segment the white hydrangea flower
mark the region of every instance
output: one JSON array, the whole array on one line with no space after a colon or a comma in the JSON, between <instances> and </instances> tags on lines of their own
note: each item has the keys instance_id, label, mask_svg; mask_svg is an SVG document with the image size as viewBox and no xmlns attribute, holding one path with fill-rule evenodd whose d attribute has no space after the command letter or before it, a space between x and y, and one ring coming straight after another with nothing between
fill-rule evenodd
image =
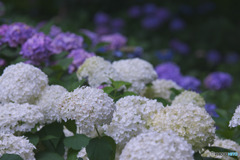
<instances>
[{"instance_id":1,"label":"white hydrangea flower","mask_svg":"<svg viewBox=\"0 0 240 160\"><path fill-rule=\"evenodd\" d=\"M172 92L171 91L171 90L169 89L174 88L178 90L182 89L181 87L177 85L174 81L170 80L160 79L158 79L152 82L152 86L148 87L145 92L144 95L145 96L150 98L159 97L163 98L170 101L170 97Z\"/></svg>"},{"instance_id":2,"label":"white hydrangea flower","mask_svg":"<svg viewBox=\"0 0 240 160\"><path fill-rule=\"evenodd\" d=\"M59 107L57 106L59 106L62 99L65 94L68 93L66 89L64 87L57 85L50 85L52 86L48 86L44 89L36 103L40 108L41 106L42 113L44 114L45 122L46 123L52 123L52 122L60 119L58 111L57 107L58 109Z\"/></svg>"},{"instance_id":3,"label":"white hydrangea flower","mask_svg":"<svg viewBox=\"0 0 240 160\"><path fill-rule=\"evenodd\" d=\"M134 92L139 93L143 92L145 85L151 82L157 78L157 74L154 69L152 65L148 62L144 60L137 58L133 58L135 59L130 59L115 61L112 65L116 70L120 76L124 81L132 83L132 85L129 90Z\"/></svg>"},{"instance_id":4,"label":"white hydrangea flower","mask_svg":"<svg viewBox=\"0 0 240 160\"><path fill-rule=\"evenodd\" d=\"M153 129L159 132L163 131L164 130L172 130L178 134L179 136L183 137L192 145L194 150L197 151L213 142L215 136L215 132L214 121L211 117L206 111L205 109L198 106L196 106L190 103L191 104L185 105L180 105L170 106L165 108L160 112L156 114L152 122L150 120L149 122Z\"/></svg>"},{"instance_id":5,"label":"white hydrangea flower","mask_svg":"<svg viewBox=\"0 0 240 160\"><path fill-rule=\"evenodd\" d=\"M228 139L222 139L216 138L214 142L211 146L219 147L232 150L237 152L238 153L238 157L240 160L240 145L233 141ZM202 154L203 157L207 157L218 158L224 160L233 160L235 159L230 156L226 156L218 155L214 152L209 152L211 151L207 150Z\"/></svg>"},{"instance_id":6,"label":"white hydrangea flower","mask_svg":"<svg viewBox=\"0 0 240 160\"><path fill-rule=\"evenodd\" d=\"M27 103L34 104L34 103L36 99L40 94L42 90L46 87L48 83L48 79L46 74L44 73L39 69L31 65L22 63L18 63L18 64L8 66L4 71L1 77L0 78L0 102L5 103L13 102L18 103Z\"/></svg>"},{"instance_id":7,"label":"white hydrangea flower","mask_svg":"<svg viewBox=\"0 0 240 160\"><path fill-rule=\"evenodd\" d=\"M94 56L89 58L78 68L77 75L78 79L81 80L86 77L88 78L88 82L91 87L95 87L95 88L99 87L102 83L107 82L105 83L111 84L110 78L114 80L120 80L120 78L116 71L112 66L111 63L105 60L102 57Z\"/></svg>"},{"instance_id":8,"label":"white hydrangea flower","mask_svg":"<svg viewBox=\"0 0 240 160\"><path fill-rule=\"evenodd\" d=\"M191 103L200 107L203 107L204 108L206 103L205 102L205 101L201 95L193 91L185 91L183 92L177 96L175 98L172 103L172 105L183 104L181 105L186 105L190 103Z\"/></svg>"},{"instance_id":9,"label":"white hydrangea flower","mask_svg":"<svg viewBox=\"0 0 240 160\"><path fill-rule=\"evenodd\" d=\"M23 132L27 132L31 131L31 129L35 127L36 123L37 124L43 123L44 119L44 115L41 112L41 108L35 105L31 105L26 103L25 104L7 103L9 104L0 105L0 131L3 132L8 133Z\"/></svg>"},{"instance_id":10,"label":"white hydrangea flower","mask_svg":"<svg viewBox=\"0 0 240 160\"><path fill-rule=\"evenodd\" d=\"M80 150L77 156L77 158L82 158L84 160L89 160L88 156L87 155L86 148L85 147L81 149L83 150Z\"/></svg>"},{"instance_id":11,"label":"white hydrangea flower","mask_svg":"<svg viewBox=\"0 0 240 160\"><path fill-rule=\"evenodd\" d=\"M35 146L28 141L25 137L18 137L11 134L7 134L3 133L0 132L0 157L2 157L4 153L5 154L16 154L20 156L24 160L35 160L33 149L34 151L35 147Z\"/></svg>"},{"instance_id":12,"label":"white hydrangea flower","mask_svg":"<svg viewBox=\"0 0 240 160\"><path fill-rule=\"evenodd\" d=\"M120 156L120 160L193 160L193 153L192 146L186 142L183 138L178 136L178 135L171 131L167 131L159 133L155 132L151 132L143 133L133 138L127 143Z\"/></svg>"},{"instance_id":13,"label":"white hydrangea flower","mask_svg":"<svg viewBox=\"0 0 240 160\"><path fill-rule=\"evenodd\" d=\"M69 119L74 120L76 121L76 125L80 128L80 133L87 134L91 134L92 131L94 131L94 125L98 125L109 124L111 121L113 112L115 108L114 107L114 103L112 99L105 93L104 94L103 90L89 87L82 87L76 89L72 92L65 94L64 98L59 107L59 111L60 115L65 122Z\"/></svg>"},{"instance_id":14,"label":"white hydrangea flower","mask_svg":"<svg viewBox=\"0 0 240 160\"><path fill-rule=\"evenodd\" d=\"M235 112L229 124L229 127L236 127L240 125L240 104L235 111Z\"/></svg>"},{"instance_id":15,"label":"white hydrangea flower","mask_svg":"<svg viewBox=\"0 0 240 160\"><path fill-rule=\"evenodd\" d=\"M127 96L117 101L116 106L116 111L114 112L112 122L107 126L103 126L107 129L106 130L105 134L112 137L119 146L120 148L124 146L131 138L136 136L141 133L146 131L150 128L149 127L146 122L152 120L152 117L153 119L155 113L159 112L163 107L162 103L159 103L155 100L151 100L147 98L138 96Z\"/></svg>"}]
</instances>

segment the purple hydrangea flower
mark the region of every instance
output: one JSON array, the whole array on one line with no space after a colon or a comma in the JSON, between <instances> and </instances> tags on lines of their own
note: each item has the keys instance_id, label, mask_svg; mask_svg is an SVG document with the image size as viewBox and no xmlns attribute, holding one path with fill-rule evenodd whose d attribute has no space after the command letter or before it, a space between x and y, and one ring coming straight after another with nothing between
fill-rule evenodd
<instances>
[{"instance_id":1,"label":"purple hydrangea flower","mask_svg":"<svg viewBox=\"0 0 240 160\"><path fill-rule=\"evenodd\" d=\"M1 46L4 42L3 37L8 29L8 25L4 24L0 26L0 44Z\"/></svg>"},{"instance_id":2,"label":"purple hydrangea flower","mask_svg":"<svg viewBox=\"0 0 240 160\"><path fill-rule=\"evenodd\" d=\"M47 22L46 21L42 21L40 22L36 25L35 29L38 31L43 27L45 26Z\"/></svg>"},{"instance_id":3,"label":"purple hydrangea flower","mask_svg":"<svg viewBox=\"0 0 240 160\"><path fill-rule=\"evenodd\" d=\"M65 51L70 51L72 50L81 48L83 44L83 39L82 37L72 33L68 32L66 33L61 33L56 36L53 40L51 44L50 43L52 50L52 52L57 54L62 52Z\"/></svg>"},{"instance_id":4,"label":"purple hydrangea flower","mask_svg":"<svg viewBox=\"0 0 240 160\"><path fill-rule=\"evenodd\" d=\"M185 28L185 23L182 19L178 18L173 19L170 23L169 28L170 26L170 30L174 31L178 31L181 30Z\"/></svg>"},{"instance_id":5,"label":"purple hydrangea flower","mask_svg":"<svg viewBox=\"0 0 240 160\"><path fill-rule=\"evenodd\" d=\"M107 14L102 12L98 12L97 14L96 12L94 19L94 23L97 25L104 25L108 23L110 19L110 18Z\"/></svg>"},{"instance_id":6,"label":"purple hydrangea flower","mask_svg":"<svg viewBox=\"0 0 240 160\"><path fill-rule=\"evenodd\" d=\"M158 8L156 11L155 16L156 14L156 18L157 16L160 20L164 21L167 20L170 16L171 13L170 12L167 8Z\"/></svg>"},{"instance_id":7,"label":"purple hydrangea flower","mask_svg":"<svg viewBox=\"0 0 240 160\"><path fill-rule=\"evenodd\" d=\"M175 39L170 42L170 47L177 52L181 54L188 54L189 53L189 49L188 45L178 40Z\"/></svg>"},{"instance_id":8,"label":"purple hydrangea flower","mask_svg":"<svg viewBox=\"0 0 240 160\"><path fill-rule=\"evenodd\" d=\"M157 66L155 69L158 75L158 78L161 79L167 79L172 80L176 82L178 82L181 77L180 69L179 66L178 67L175 63L169 62L165 62L167 63L163 63Z\"/></svg>"},{"instance_id":9,"label":"purple hydrangea flower","mask_svg":"<svg viewBox=\"0 0 240 160\"><path fill-rule=\"evenodd\" d=\"M50 43L52 42L51 38L47 36L42 33L37 33L30 38L24 43L20 52L20 55L23 55L23 57L35 62L42 62L47 60L52 53L51 50Z\"/></svg>"},{"instance_id":10,"label":"purple hydrangea flower","mask_svg":"<svg viewBox=\"0 0 240 160\"><path fill-rule=\"evenodd\" d=\"M6 65L6 61L4 59L0 58L0 67Z\"/></svg>"},{"instance_id":11,"label":"purple hydrangea flower","mask_svg":"<svg viewBox=\"0 0 240 160\"><path fill-rule=\"evenodd\" d=\"M215 50L211 50L207 53L206 57L207 61L212 64L218 64L221 60L221 56L219 52Z\"/></svg>"},{"instance_id":12,"label":"purple hydrangea flower","mask_svg":"<svg viewBox=\"0 0 240 160\"><path fill-rule=\"evenodd\" d=\"M23 63L30 64L35 66L39 66L41 63L37 61L29 60L28 60Z\"/></svg>"},{"instance_id":13,"label":"purple hydrangea flower","mask_svg":"<svg viewBox=\"0 0 240 160\"><path fill-rule=\"evenodd\" d=\"M140 16L141 14L141 8L138 6L132 6L132 7L128 9L128 16L132 18L136 18Z\"/></svg>"},{"instance_id":14,"label":"purple hydrangea flower","mask_svg":"<svg viewBox=\"0 0 240 160\"><path fill-rule=\"evenodd\" d=\"M229 64L234 64L238 62L240 57L238 53L234 52L230 52L232 53L228 53L225 58L225 62Z\"/></svg>"},{"instance_id":15,"label":"purple hydrangea flower","mask_svg":"<svg viewBox=\"0 0 240 160\"><path fill-rule=\"evenodd\" d=\"M199 88L201 84L200 80L194 77L190 76L184 76L180 78L178 84L185 89L188 90L198 91Z\"/></svg>"},{"instance_id":16,"label":"purple hydrangea flower","mask_svg":"<svg viewBox=\"0 0 240 160\"><path fill-rule=\"evenodd\" d=\"M213 90L218 90L230 87L232 83L232 76L230 74L223 72L214 72L210 74L205 78L204 83L207 88Z\"/></svg>"},{"instance_id":17,"label":"purple hydrangea flower","mask_svg":"<svg viewBox=\"0 0 240 160\"><path fill-rule=\"evenodd\" d=\"M9 26L6 32L3 37L3 42L7 42L8 43L10 47L16 47L20 44L22 44L29 38L33 36L36 32L33 28L23 23L18 22L10 25Z\"/></svg>"},{"instance_id":18,"label":"purple hydrangea flower","mask_svg":"<svg viewBox=\"0 0 240 160\"><path fill-rule=\"evenodd\" d=\"M205 106L206 111L213 117L219 117L219 116L216 112L217 107L216 106L216 105L211 103L207 103Z\"/></svg>"},{"instance_id":19,"label":"purple hydrangea flower","mask_svg":"<svg viewBox=\"0 0 240 160\"><path fill-rule=\"evenodd\" d=\"M157 6L155 4L149 3L147 5L146 3L143 7L143 13L148 14L154 14L157 9Z\"/></svg>"},{"instance_id":20,"label":"purple hydrangea flower","mask_svg":"<svg viewBox=\"0 0 240 160\"><path fill-rule=\"evenodd\" d=\"M58 34L62 33L62 32L61 28L58 27L54 25L53 26L52 25L49 33L49 36L53 38L57 36Z\"/></svg>"},{"instance_id":21,"label":"purple hydrangea flower","mask_svg":"<svg viewBox=\"0 0 240 160\"><path fill-rule=\"evenodd\" d=\"M169 49L165 50L161 50L156 52L155 54L159 60L166 61L171 61L173 57L173 53L172 50L167 50Z\"/></svg>"},{"instance_id":22,"label":"purple hydrangea flower","mask_svg":"<svg viewBox=\"0 0 240 160\"><path fill-rule=\"evenodd\" d=\"M100 42L106 42L110 44L105 47L109 50L117 50L125 45L127 41L127 38L122 35L118 33L116 33L109 35L105 35L100 38Z\"/></svg>"},{"instance_id":23,"label":"purple hydrangea flower","mask_svg":"<svg viewBox=\"0 0 240 160\"><path fill-rule=\"evenodd\" d=\"M75 49L77 50L72 50L68 56L66 57L71 58L73 58L72 64L69 67L69 73L71 73L76 70L79 66L83 64L86 59L90 57L95 56L95 54L94 53L90 53L86 51L83 49Z\"/></svg>"},{"instance_id":24,"label":"purple hydrangea flower","mask_svg":"<svg viewBox=\"0 0 240 160\"><path fill-rule=\"evenodd\" d=\"M79 30L88 37L92 42L92 46L94 46L98 43L99 39L98 35L96 33L89 31L91 30L84 29Z\"/></svg>"},{"instance_id":25,"label":"purple hydrangea flower","mask_svg":"<svg viewBox=\"0 0 240 160\"><path fill-rule=\"evenodd\" d=\"M146 29L155 29L159 27L162 23L162 20L155 16L148 16L144 18L143 18L141 22L142 27Z\"/></svg>"}]
</instances>

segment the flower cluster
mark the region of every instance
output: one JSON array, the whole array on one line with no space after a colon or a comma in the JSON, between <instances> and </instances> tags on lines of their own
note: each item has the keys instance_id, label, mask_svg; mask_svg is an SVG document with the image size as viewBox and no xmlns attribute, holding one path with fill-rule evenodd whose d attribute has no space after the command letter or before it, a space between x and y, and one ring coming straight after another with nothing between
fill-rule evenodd
<instances>
[{"instance_id":1,"label":"flower cluster","mask_svg":"<svg viewBox=\"0 0 240 160\"><path fill-rule=\"evenodd\" d=\"M97 89L89 87L81 87L83 88L78 88L76 89L72 92L65 94L61 101L58 109L61 117L64 121L66 121L70 119L76 121L76 125L80 128L80 133L86 134L88 135L92 132L94 131L94 127L96 126L100 126L104 124L107 124L111 122L112 116L114 109L114 104L112 99L105 93L101 89Z\"/></svg>"},{"instance_id":2,"label":"flower cluster","mask_svg":"<svg viewBox=\"0 0 240 160\"><path fill-rule=\"evenodd\" d=\"M205 78L204 83L206 87L212 90L218 90L230 87L232 83L232 78L230 74L223 72L214 72L210 74Z\"/></svg>"},{"instance_id":3,"label":"flower cluster","mask_svg":"<svg viewBox=\"0 0 240 160\"><path fill-rule=\"evenodd\" d=\"M62 99L65 94L68 93L66 89L64 87L57 85L46 86L45 88L41 93L38 100L37 99L36 105L38 105L41 109L41 111L44 115L44 121L45 123L49 123L53 122L57 120L60 120L60 117L58 111L59 106Z\"/></svg>"},{"instance_id":4,"label":"flower cluster","mask_svg":"<svg viewBox=\"0 0 240 160\"><path fill-rule=\"evenodd\" d=\"M47 36L42 33L37 33L32 37L27 40L23 45L21 49L20 55L23 55L23 57L35 62L42 62L47 60L51 54L52 54L50 45L51 41L52 41L50 37Z\"/></svg>"},{"instance_id":5,"label":"flower cluster","mask_svg":"<svg viewBox=\"0 0 240 160\"><path fill-rule=\"evenodd\" d=\"M240 125L240 106L238 106L237 109L236 109L234 114L230 122L229 126L232 127L236 127Z\"/></svg>"},{"instance_id":6,"label":"flower cluster","mask_svg":"<svg viewBox=\"0 0 240 160\"><path fill-rule=\"evenodd\" d=\"M165 108L160 112L155 115L152 121L149 122L153 129L159 132L163 131L164 130L172 130L182 137L186 140L192 145L194 150L197 151L206 146L213 143L215 132L214 122L210 115L204 110L206 109L193 105L194 104L183 105L179 104L181 105L176 105L167 107Z\"/></svg>"},{"instance_id":7,"label":"flower cluster","mask_svg":"<svg viewBox=\"0 0 240 160\"><path fill-rule=\"evenodd\" d=\"M24 132L28 132L36 126L34 125L38 124L43 123L44 120L44 116L41 112L41 108L35 105L31 105L26 103L24 104L10 103L6 103L8 104L0 105L0 128L1 132L7 133Z\"/></svg>"},{"instance_id":8,"label":"flower cluster","mask_svg":"<svg viewBox=\"0 0 240 160\"><path fill-rule=\"evenodd\" d=\"M126 145L121 154L119 159L122 160L140 160L145 159L145 160L149 159L154 160L163 160L170 159L174 160L178 159L185 160L193 160L193 153L192 146L186 142L183 138L178 136L178 135L171 131L164 131L166 132L161 132L159 133L155 132L151 132L143 133L131 139Z\"/></svg>"},{"instance_id":9,"label":"flower cluster","mask_svg":"<svg viewBox=\"0 0 240 160\"><path fill-rule=\"evenodd\" d=\"M23 44L28 38L32 37L35 32L36 34L36 31L31 27L23 23L17 22L18 23L14 23L10 25L9 25L5 31L7 31L1 36L3 36L2 41L5 43L9 43L7 44L11 47L16 47L20 44Z\"/></svg>"},{"instance_id":10,"label":"flower cluster","mask_svg":"<svg viewBox=\"0 0 240 160\"><path fill-rule=\"evenodd\" d=\"M134 137L143 132L146 132L149 128L148 124L147 126L147 121L151 121L154 114L160 111L163 107L163 105L155 100L151 100L144 97L136 96L127 96L117 101L116 106L116 110L113 114L113 118L111 123L106 128L106 134L112 137L119 146L120 148L124 146L132 137Z\"/></svg>"},{"instance_id":11,"label":"flower cluster","mask_svg":"<svg viewBox=\"0 0 240 160\"><path fill-rule=\"evenodd\" d=\"M22 103L29 103L34 104L36 100L40 94L43 89L47 86L48 82L48 78L46 74L44 73L39 69L31 65L22 63L18 63L18 64L8 66L0 77L0 102L5 103L11 102Z\"/></svg>"},{"instance_id":12,"label":"flower cluster","mask_svg":"<svg viewBox=\"0 0 240 160\"><path fill-rule=\"evenodd\" d=\"M28 141L25 137L17 137L11 134L7 134L3 133L0 132L0 156L1 158L3 154L16 154L20 156L24 160L35 160L33 149L34 151L35 147L35 146Z\"/></svg>"}]
</instances>

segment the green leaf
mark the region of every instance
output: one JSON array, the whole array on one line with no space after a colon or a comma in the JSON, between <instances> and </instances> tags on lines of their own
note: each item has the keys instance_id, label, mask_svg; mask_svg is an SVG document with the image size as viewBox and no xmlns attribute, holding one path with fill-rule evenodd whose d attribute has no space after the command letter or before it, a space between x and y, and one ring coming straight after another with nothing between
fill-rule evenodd
<instances>
[{"instance_id":1,"label":"green leaf","mask_svg":"<svg viewBox=\"0 0 240 160\"><path fill-rule=\"evenodd\" d=\"M64 160L59 154L52 152L39 152L36 156L36 160Z\"/></svg>"},{"instance_id":2,"label":"green leaf","mask_svg":"<svg viewBox=\"0 0 240 160\"><path fill-rule=\"evenodd\" d=\"M102 42L98 43L95 47L95 49L97 49L101 47L103 47L111 43L108 42Z\"/></svg>"},{"instance_id":3,"label":"green leaf","mask_svg":"<svg viewBox=\"0 0 240 160\"><path fill-rule=\"evenodd\" d=\"M59 54L55 54L52 56L54 60L58 60L63 59L70 53L67 52L62 52Z\"/></svg>"},{"instance_id":4,"label":"green leaf","mask_svg":"<svg viewBox=\"0 0 240 160\"><path fill-rule=\"evenodd\" d=\"M63 70L67 70L70 64L72 63L73 59L74 58L63 58L65 59L60 59L57 64L61 66Z\"/></svg>"},{"instance_id":5,"label":"green leaf","mask_svg":"<svg viewBox=\"0 0 240 160\"><path fill-rule=\"evenodd\" d=\"M116 144L114 140L110 137L106 136L104 136L99 138L99 137L91 139L89 143L86 148L86 151L88 156L90 160L114 160L115 158Z\"/></svg>"},{"instance_id":6,"label":"green leaf","mask_svg":"<svg viewBox=\"0 0 240 160\"><path fill-rule=\"evenodd\" d=\"M67 129L75 134L77 130L77 129L76 125L75 120L69 120L66 122L64 122L64 125Z\"/></svg>"},{"instance_id":7,"label":"green leaf","mask_svg":"<svg viewBox=\"0 0 240 160\"><path fill-rule=\"evenodd\" d=\"M57 137L52 135L48 135L43 137L39 140L43 141L55 139L59 138Z\"/></svg>"},{"instance_id":8,"label":"green leaf","mask_svg":"<svg viewBox=\"0 0 240 160\"><path fill-rule=\"evenodd\" d=\"M133 92L127 91L125 92L124 92L122 97L134 95L136 96L137 94Z\"/></svg>"},{"instance_id":9,"label":"green leaf","mask_svg":"<svg viewBox=\"0 0 240 160\"><path fill-rule=\"evenodd\" d=\"M131 85L131 83L122 81L112 81L112 86L116 89L118 89L123 86L126 86L127 90Z\"/></svg>"},{"instance_id":10,"label":"green leaf","mask_svg":"<svg viewBox=\"0 0 240 160\"><path fill-rule=\"evenodd\" d=\"M26 136L30 142L31 143L35 146L38 144L39 140L39 136L35 134L33 134L29 132L29 133L24 134L25 138Z\"/></svg>"},{"instance_id":11,"label":"green leaf","mask_svg":"<svg viewBox=\"0 0 240 160\"><path fill-rule=\"evenodd\" d=\"M23 160L19 155L13 154L3 154L3 155L0 159L1 160Z\"/></svg>"},{"instance_id":12,"label":"green leaf","mask_svg":"<svg viewBox=\"0 0 240 160\"><path fill-rule=\"evenodd\" d=\"M165 106L172 104L167 100L163 98L159 97L154 97L156 98L152 98L157 100L157 102L160 102Z\"/></svg>"},{"instance_id":13,"label":"green leaf","mask_svg":"<svg viewBox=\"0 0 240 160\"><path fill-rule=\"evenodd\" d=\"M203 160L203 159L200 153L199 152L195 152L193 156L194 158L194 160Z\"/></svg>"},{"instance_id":14,"label":"green leaf","mask_svg":"<svg viewBox=\"0 0 240 160\"><path fill-rule=\"evenodd\" d=\"M112 88L114 87L108 86L110 87L104 87L103 90L105 93L109 94L116 89Z\"/></svg>"},{"instance_id":15,"label":"green leaf","mask_svg":"<svg viewBox=\"0 0 240 160\"><path fill-rule=\"evenodd\" d=\"M232 150L219 147L212 146L210 147L203 147L206 149L213 152L236 152Z\"/></svg>"},{"instance_id":16,"label":"green leaf","mask_svg":"<svg viewBox=\"0 0 240 160\"><path fill-rule=\"evenodd\" d=\"M222 160L218 158L206 157L202 157L203 160Z\"/></svg>"},{"instance_id":17,"label":"green leaf","mask_svg":"<svg viewBox=\"0 0 240 160\"><path fill-rule=\"evenodd\" d=\"M184 90L179 90L174 88L170 88L170 91L176 95L178 95L182 93L183 91Z\"/></svg>"},{"instance_id":18,"label":"green leaf","mask_svg":"<svg viewBox=\"0 0 240 160\"><path fill-rule=\"evenodd\" d=\"M70 148L68 151L67 158L67 160L78 160L77 156L79 151L80 150L75 150Z\"/></svg>"},{"instance_id":19,"label":"green leaf","mask_svg":"<svg viewBox=\"0 0 240 160\"><path fill-rule=\"evenodd\" d=\"M82 134L76 134L76 135L68 137L67 136L64 140L64 145L69 148L71 148L75 150L80 150L84 147L86 147L89 143L90 138Z\"/></svg>"}]
</instances>

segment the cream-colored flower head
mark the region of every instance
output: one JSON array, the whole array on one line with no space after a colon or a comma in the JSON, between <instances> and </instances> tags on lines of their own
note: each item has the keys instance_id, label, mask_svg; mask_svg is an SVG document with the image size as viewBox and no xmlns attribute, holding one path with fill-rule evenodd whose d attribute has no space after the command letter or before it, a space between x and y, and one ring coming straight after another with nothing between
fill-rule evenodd
<instances>
[{"instance_id":1,"label":"cream-colored flower head","mask_svg":"<svg viewBox=\"0 0 240 160\"><path fill-rule=\"evenodd\" d=\"M112 67L111 63L105 60L102 57L94 56L89 58L78 68L77 75L78 79L81 80L84 78L88 78L88 82L90 86L96 88L100 86L101 84L105 82L106 83L111 84L110 78L114 80L120 80L120 78L118 74L114 68Z\"/></svg>"},{"instance_id":2,"label":"cream-colored flower head","mask_svg":"<svg viewBox=\"0 0 240 160\"><path fill-rule=\"evenodd\" d=\"M240 125L240 104L235 111L235 112L229 124L230 127L236 127Z\"/></svg>"},{"instance_id":3,"label":"cream-colored flower head","mask_svg":"<svg viewBox=\"0 0 240 160\"><path fill-rule=\"evenodd\" d=\"M134 137L143 132L146 132L149 128L149 127L146 122L148 121L152 121L153 116L162 109L163 109L163 105L155 100L151 100L147 98L138 96L127 96L117 101L116 106L116 111L114 112L112 121L109 126L105 126L106 130L105 134L112 137L119 146L120 148L124 146L132 137Z\"/></svg>"},{"instance_id":4,"label":"cream-colored flower head","mask_svg":"<svg viewBox=\"0 0 240 160\"><path fill-rule=\"evenodd\" d=\"M48 79L46 74L44 73L39 69L31 65L23 63L19 63L17 64L8 66L0 77L0 102L5 103L13 102L18 103L27 103L34 104L36 99L40 94L42 90L46 87L48 83Z\"/></svg>"},{"instance_id":5,"label":"cream-colored flower head","mask_svg":"<svg viewBox=\"0 0 240 160\"><path fill-rule=\"evenodd\" d=\"M145 91L144 96L149 97L147 98L151 98L160 97L170 101L171 91L170 89L173 88L178 90L182 89L181 87L177 85L174 81L170 80L160 79L158 79L152 82L152 86L148 87L147 88Z\"/></svg>"},{"instance_id":6,"label":"cream-colored flower head","mask_svg":"<svg viewBox=\"0 0 240 160\"><path fill-rule=\"evenodd\" d=\"M109 124L111 121L113 112L115 108L114 107L114 103L112 99L105 93L104 94L103 90L89 87L82 87L76 89L72 92L67 93L63 98L63 99L59 107L59 112L61 117L65 122L69 119L74 120L76 121L76 125L80 128L80 133L89 135L93 130L94 132L94 127L100 125Z\"/></svg>"},{"instance_id":7,"label":"cream-colored flower head","mask_svg":"<svg viewBox=\"0 0 240 160\"><path fill-rule=\"evenodd\" d=\"M7 134L3 133L0 132L0 157L2 157L4 153L5 154L16 154L20 156L23 160L35 160L33 149L34 151L35 147L35 146L28 141L25 137L17 137L11 134Z\"/></svg>"},{"instance_id":8,"label":"cream-colored flower head","mask_svg":"<svg viewBox=\"0 0 240 160\"><path fill-rule=\"evenodd\" d=\"M39 98L36 103L41 109L41 110L44 115L45 123L51 123L57 120L61 120L60 119L58 111L59 106L62 99L65 94L68 93L66 89L64 87L57 85L46 86L45 88L39 97Z\"/></svg>"},{"instance_id":9,"label":"cream-colored flower head","mask_svg":"<svg viewBox=\"0 0 240 160\"><path fill-rule=\"evenodd\" d=\"M214 142L214 143L210 146L219 147L232 150L237 152L238 153L238 157L240 160L240 145L233 141L228 139L222 139L216 138ZM235 159L230 156L226 156L218 155L214 152L209 152L211 151L207 150L202 154L203 157L207 157L218 158L222 160L233 160Z\"/></svg>"},{"instance_id":10,"label":"cream-colored flower head","mask_svg":"<svg viewBox=\"0 0 240 160\"><path fill-rule=\"evenodd\" d=\"M41 108L35 105L31 105L26 103L24 104L10 103L6 103L8 104L0 105L0 132L8 133L23 132L28 132L35 127L36 124L40 124L44 122L44 116L41 112Z\"/></svg>"},{"instance_id":11,"label":"cream-colored flower head","mask_svg":"<svg viewBox=\"0 0 240 160\"><path fill-rule=\"evenodd\" d=\"M166 130L172 130L185 139L192 145L194 150L197 151L210 144L212 144L215 136L215 131L214 122L210 115L207 113L205 109L194 105L190 103L191 104L185 105L177 105L171 106L164 108L161 112L157 113L153 119L153 121L149 121L149 122L153 129L159 132Z\"/></svg>"},{"instance_id":12,"label":"cream-colored flower head","mask_svg":"<svg viewBox=\"0 0 240 160\"><path fill-rule=\"evenodd\" d=\"M151 132L143 133L133 138L127 143L122 152L120 156L120 160L193 160L193 151L191 145L187 143L187 141L183 138L178 136L178 135L171 131L164 131L166 132L161 132L159 133L155 132Z\"/></svg>"},{"instance_id":13,"label":"cream-colored flower head","mask_svg":"<svg viewBox=\"0 0 240 160\"><path fill-rule=\"evenodd\" d=\"M181 95L176 96L172 103L172 105L177 105L179 104L186 105L190 103L191 103L200 107L203 107L204 109L205 105L205 101L201 95L193 91L185 91L180 94Z\"/></svg>"},{"instance_id":14,"label":"cream-colored flower head","mask_svg":"<svg viewBox=\"0 0 240 160\"><path fill-rule=\"evenodd\" d=\"M148 62L144 60L137 58L133 58L135 59L130 59L115 61L112 65L113 67L124 81L132 83L132 85L129 89L129 90L134 92L139 93L143 92L145 85L151 82L157 78L157 74L154 69L152 65Z\"/></svg>"}]
</instances>

